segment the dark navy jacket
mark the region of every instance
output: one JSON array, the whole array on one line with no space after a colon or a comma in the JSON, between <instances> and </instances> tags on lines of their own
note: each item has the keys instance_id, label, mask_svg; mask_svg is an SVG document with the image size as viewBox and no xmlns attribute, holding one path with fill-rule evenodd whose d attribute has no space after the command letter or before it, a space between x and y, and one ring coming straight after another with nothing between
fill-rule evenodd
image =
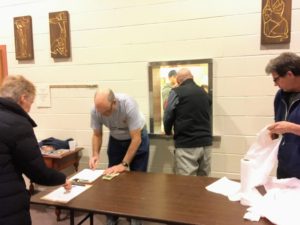
<instances>
[{"instance_id":1,"label":"dark navy jacket","mask_svg":"<svg viewBox=\"0 0 300 225\"><path fill-rule=\"evenodd\" d=\"M277 178L285 178L296 177L300 179L300 136L290 133L284 133L279 148L278 155L278 159ZM287 94L281 90L279 90L276 95L274 103L275 115L275 122L282 121L286 121L298 124L300 124L300 94L298 94L297 98L292 102L289 108L287 102Z\"/></svg>"},{"instance_id":2,"label":"dark navy jacket","mask_svg":"<svg viewBox=\"0 0 300 225\"><path fill-rule=\"evenodd\" d=\"M30 225L31 223L30 215L29 211L30 197L25 185L25 184L22 174L24 174L34 182L43 185L55 185L64 184L66 179L65 175L54 170L47 168L42 157L33 129L36 125L26 112L17 104L11 100L4 98L0 98L0 225Z\"/></svg>"}]
</instances>

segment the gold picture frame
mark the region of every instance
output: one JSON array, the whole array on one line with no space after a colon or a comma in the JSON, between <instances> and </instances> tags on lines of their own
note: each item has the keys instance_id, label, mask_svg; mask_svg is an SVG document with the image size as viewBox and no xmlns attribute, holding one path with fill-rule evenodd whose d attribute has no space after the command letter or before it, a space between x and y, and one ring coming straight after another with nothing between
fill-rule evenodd
<instances>
[{"instance_id":1,"label":"gold picture frame","mask_svg":"<svg viewBox=\"0 0 300 225\"><path fill-rule=\"evenodd\" d=\"M167 77L169 72L173 70L177 71L182 68L188 68L192 73L194 77L194 80L198 85L203 87L207 92L212 100L213 89L213 85L212 78L213 74L212 59L193 59L191 60L165 61L155 62L149 62L148 66L149 86L149 95L150 113L149 111L150 119L149 123L150 125L150 133L159 135L164 134L163 123L163 112L164 114L163 105L163 88L168 81Z\"/></svg>"}]
</instances>

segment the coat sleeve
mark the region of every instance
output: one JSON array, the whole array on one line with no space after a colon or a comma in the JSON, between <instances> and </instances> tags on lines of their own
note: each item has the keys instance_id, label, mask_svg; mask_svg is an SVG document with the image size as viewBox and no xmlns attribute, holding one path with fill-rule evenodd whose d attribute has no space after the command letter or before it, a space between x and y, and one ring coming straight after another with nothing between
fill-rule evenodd
<instances>
[{"instance_id":1,"label":"coat sleeve","mask_svg":"<svg viewBox=\"0 0 300 225\"><path fill-rule=\"evenodd\" d=\"M52 185L57 185L64 184L66 180L66 176L64 174L53 169L48 168L45 164L40 150L32 127L30 123L22 123L15 128L17 132L15 146L12 153L13 154L13 158L15 165L20 172L25 174L30 180L38 184L51 186Z\"/></svg>"},{"instance_id":2,"label":"coat sleeve","mask_svg":"<svg viewBox=\"0 0 300 225\"><path fill-rule=\"evenodd\" d=\"M175 92L174 90L171 90L170 94L167 101L166 107L165 109L163 118L164 128L165 133L168 135L172 134L172 128L175 121L175 114L176 106L178 103L178 97Z\"/></svg>"}]
</instances>

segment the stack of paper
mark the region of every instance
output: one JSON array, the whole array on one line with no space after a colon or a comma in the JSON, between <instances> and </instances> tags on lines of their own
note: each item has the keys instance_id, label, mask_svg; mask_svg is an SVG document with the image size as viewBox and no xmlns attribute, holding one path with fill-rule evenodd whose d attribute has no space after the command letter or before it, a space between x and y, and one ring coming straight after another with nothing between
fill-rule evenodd
<instances>
[{"instance_id":1,"label":"stack of paper","mask_svg":"<svg viewBox=\"0 0 300 225\"><path fill-rule=\"evenodd\" d=\"M75 180L76 182L83 183L91 183L93 182L103 174L104 170L99 170L83 169L83 170L76 174L72 177L71 176L70 180Z\"/></svg>"}]
</instances>

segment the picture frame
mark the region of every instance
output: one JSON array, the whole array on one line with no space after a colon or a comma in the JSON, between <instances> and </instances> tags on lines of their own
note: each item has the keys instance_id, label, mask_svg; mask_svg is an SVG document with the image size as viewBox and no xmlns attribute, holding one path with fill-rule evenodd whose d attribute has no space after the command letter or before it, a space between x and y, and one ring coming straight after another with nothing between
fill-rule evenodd
<instances>
[{"instance_id":1,"label":"picture frame","mask_svg":"<svg viewBox=\"0 0 300 225\"><path fill-rule=\"evenodd\" d=\"M51 57L54 58L68 58L71 56L70 41L70 28L69 15L68 11L61 11L59 12L53 12L49 13L49 23L50 35Z\"/></svg>"},{"instance_id":2,"label":"picture frame","mask_svg":"<svg viewBox=\"0 0 300 225\"><path fill-rule=\"evenodd\" d=\"M150 62L148 65L149 87L149 98L150 110L149 114L150 120L149 122L150 126L150 133L158 135L164 134L163 121L163 112L164 114L163 105L164 105L163 98L163 88L168 81L168 73L172 70L177 71L182 68L188 68L192 72L194 81L200 86L202 86L207 92L212 101L213 88L212 84L213 68L212 63L212 59L196 59L194 60L184 60L172 61Z\"/></svg>"},{"instance_id":3,"label":"picture frame","mask_svg":"<svg viewBox=\"0 0 300 225\"><path fill-rule=\"evenodd\" d=\"M34 58L33 42L32 27L32 21L31 16L21 16L19 17L14 17L14 29L15 47L15 51L16 59L19 60L30 60Z\"/></svg>"},{"instance_id":4,"label":"picture frame","mask_svg":"<svg viewBox=\"0 0 300 225\"><path fill-rule=\"evenodd\" d=\"M261 24L261 44L265 45L268 44L281 44L290 43L291 23L291 8L292 0L262 0Z\"/></svg>"}]
</instances>

